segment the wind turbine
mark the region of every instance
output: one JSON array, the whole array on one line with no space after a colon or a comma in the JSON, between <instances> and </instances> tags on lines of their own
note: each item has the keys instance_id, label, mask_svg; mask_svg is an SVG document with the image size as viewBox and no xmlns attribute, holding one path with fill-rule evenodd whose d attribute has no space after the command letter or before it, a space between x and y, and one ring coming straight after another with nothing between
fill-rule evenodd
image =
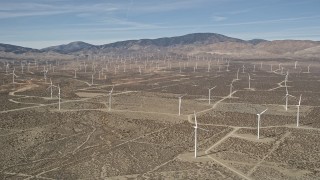
<instances>
[{"instance_id":1,"label":"wind turbine","mask_svg":"<svg viewBox=\"0 0 320 180\"><path fill-rule=\"evenodd\" d=\"M47 75L48 69L45 69L45 66L43 71L42 71L44 74L45 83L47 83Z\"/></svg>"},{"instance_id":2,"label":"wind turbine","mask_svg":"<svg viewBox=\"0 0 320 180\"><path fill-rule=\"evenodd\" d=\"M308 66L308 72L306 73L310 73L310 63Z\"/></svg>"},{"instance_id":3,"label":"wind turbine","mask_svg":"<svg viewBox=\"0 0 320 180\"><path fill-rule=\"evenodd\" d=\"M295 61L295 68L296 70L297 66L298 61Z\"/></svg>"},{"instance_id":4,"label":"wind turbine","mask_svg":"<svg viewBox=\"0 0 320 180\"><path fill-rule=\"evenodd\" d=\"M86 72L87 64L84 63L85 70L85 74Z\"/></svg>"},{"instance_id":5,"label":"wind turbine","mask_svg":"<svg viewBox=\"0 0 320 180\"><path fill-rule=\"evenodd\" d=\"M260 113L257 114L258 118L257 119L257 125L258 123L257 128L257 139L261 138L260 137L260 116L268 110L266 109Z\"/></svg>"},{"instance_id":6,"label":"wind turbine","mask_svg":"<svg viewBox=\"0 0 320 180\"><path fill-rule=\"evenodd\" d=\"M295 96L293 96L288 93L288 89L286 85L286 94L284 98L286 99L286 101L285 108L287 112L288 106L288 98L289 96L293 97Z\"/></svg>"},{"instance_id":7,"label":"wind turbine","mask_svg":"<svg viewBox=\"0 0 320 180\"><path fill-rule=\"evenodd\" d=\"M248 74L248 89L251 89L251 80L254 80L252 79L251 78L249 72Z\"/></svg>"},{"instance_id":8,"label":"wind turbine","mask_svg":"<svg viewBox=\"0 0 320 180\"><path fill-rule=\"evenodd\" d=\"M280 67L278 69L280 70L281 69L281 65L282 65L280 62L278 66Z\"/></svg>"},{"instance_id":9,"label":"wind turbine","mask_svg":"<svg viewBox=\"0 0 320 180\"><path fill-rule=\"evenodd\" d=\"M299 115L301 100L301 96L303 95L300 95L299 101L297 107L297 127L299 127Z\"/></svg>"},{"instance_id":10,"label":"wind turbine","mask_svg":"<svg viewBox=\"0 0 320 180\"><path fill-rule=\"evenodd\" d=\"M245 66L243 64L242 69L242 73L244 73Z\"/></svg>"},{"instance_id":11,"label":"wind turbine","mask_svg":"<svg viewBox=\"0 0 320 180\"><path fill-rule=\"evenodd\" d=\"M285 87L287 87L287 84L289 72L287 71L284 82L285 83Z\"/></svg>"},{"instance_id":12,"label":"wind turbine","mask_svg":"<svg viewBox=\"0 0 320 180\"><path fill-rule=\"evenodd\" d=\"M60 111L61 107L60 109L61 105L60 107L61 99L60 94L61 96L60 86L58 84L58 99L59 99L58 104L58 108Z\"/></svg>"},{"instance_id":13,"label":"wind turbine","mask_svg":"<svg viewBox=\"0 0 320 180\"><path fill-rule=\"evenodd\" d=\"M183 95L177 98L179 98L179 109L178 114L180 117L181 113L181 101L182 97L183 97L187 94Z\"/></svg>"},{"instance_id":14,"label":"wind turbine","mask_svg":"<svg viewBox=\"0 0 320 180\"><path fill-rule=\"evenodd\" d=\"M74 77L76 80L77 77L77 73L76 75L77 71L78 70L74 69L74 73L75 73Z\"/></svg>"},{"instance_id":15,"label":"wind turbine","mask_svg":"<svg viewBox=\"0 0 320 180\"><path fill-rule=\"evenodd\" d=\"M232 94L233 82L230 84L230 92L229 97L232 97Z\"/></svg>"},{"instance_id":16,"label":"wind turbine","mask_svg":"<svg viewBox=\"0 0 320 180\"><path fill-rule=\"evenodd\" d=\"M9 63L7 63L6 66L6 75L8 75Z\"/></svg>"},{"instance_id":17,"label":"wind turbine","mask_svg":"<svg viewBox=\"0 0 320 180\"><path fill-rule=\"evenodd\" d=\"M238 67L237 74L237 79L235 80L239 80L239 69Z\"/></svg>"},{"instance_id":18,"label":"wind turbine","mask_svg":"<svg viewBox=\"0 0 320 180\"><path fill-rule=\"evenodd\" d=\"M51 77L50 79L50 86L46 89L49 89L50 87L51 98L52 100L53 89L51 88L55 87L52 83Z\"/></svg>"},{"instance_id":19,"label":"wind turbine","mask_svg":"<svg viewBox=\"0 0 320 180\"><path fill-rule=\"evenodd\" d=\"M195 154L194 155L196 159L197 157L197 131L198 127L197 123L196 114L194 110L194 114L195 122L194 130L195 136L194 134L195 140L194 139L195 144L194 146L195 150Z\"/></svg>"},{"instance_id":20,"label":"wind turbine","mask_svg":"<svg viewBox=\"0 0 320 180\"><path fill-rule=\"evenodd\" d=\"M114 87L115 86L113 86L109 94L109 105L108 110L111 111L112 99L112 94Z\"/></svg>"},{"instance_id":21,"label":"wind turbine","mask_svg":"<svg viewBox=\"0 0 320 180\"><path fill-rule=\"evenodd\" d=\"M30 72L30 62L28 62L27 71Z\"/></svg>"},{"instance_id":22,"label":"wind turbine","mask_svg":"<svg viewBox=\"0 0 320 180\"><path fill-rule=\"evenodd\" d=\"M209 131L208 130L201 128L199 128L197 123L196 112L194 111L195 124L194 128L195 136L194 135L195 138L194 143L195 141L194 149L195 147L195 152L194 157L197 158L197 130L198 128L205 131Z\"/></svg>"},{"instance_id":23,"label":"wind turbine","mask_svg":"<svg viewBox=\"0 0 320 180\"><path fill-rule=\"evenodd\" d=\"M209 96L208 100L209 102L209 106L211 103L211 90L217 87L215 86L213 87L208 89L209 91Z\"/></svg>"},{"instance_id":24,"label":"wind turbine","mask_svg":"<svg viewBox=\"0 0 320 180\"><path fill-rule=\"evenodd\" d=\"M12 73L9 73L13 75L12 78L12 82L14 85L15 81L15 77L19 77L15 74L15 68L14 68Z\"/></svg>"},{"instance_id":25,"label":"wind turbine","mask_svg":"<svg viewBox=\"0 0 320 180\"><path fill-rule=\"evenodd\" d=\"M94 74L92 74L91 85L93 85L93 78Z\"/></svg>"}]
</instances>

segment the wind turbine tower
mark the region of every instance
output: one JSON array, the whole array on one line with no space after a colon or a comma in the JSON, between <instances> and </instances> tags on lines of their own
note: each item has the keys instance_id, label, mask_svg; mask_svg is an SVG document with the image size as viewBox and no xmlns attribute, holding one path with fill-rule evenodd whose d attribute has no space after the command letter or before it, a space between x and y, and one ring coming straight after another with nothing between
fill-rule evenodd
<instances>
[{"instance_id":1,"label":"wind turbine tower","mask_svg":"<svg viewBox=\"0 0 320 180\"><path fill-rule=\"evenodd\" d=\"M299 101L297 107L297 125L295 126L299 127L299 115L301 100L301 96L303 95L300 95Z\"/></svg>"},{"instance_id":2,"label":"wind turbine tower","mask_svg":"<svg viewBox=\"0 0 320 180\"><path fill-rule=\"evenodd\" d=\"M258 114L256 115L258 116L257 121L257 139L261 138L260 137L260 119L261 115L267 111L267 109L265 109L265 110Z\"/></svg>"},{"instance_id":3,"label":"wind turbine tower","mask_svg":"<svg viewBox=\"0 0 320 180\"><path fill-rule=\"evenodd\" d=\"M209 106L211 103L211 89L212 91L215 87L216 89L216 86L213 87L208 89L209 90L209 94L208 98Z\"/></svg>"},{"instance_id":4,"label":"wind turbine tower","mask_svg":"<svg viewBox=\"0 0 320 180\"><path fill-rule=\"evenodd\" d=\"M111 111L112 101L112 94L114 87L115 86L113 86L109 94L109 105L108 110Z\"/></svg>"}]
</instances>

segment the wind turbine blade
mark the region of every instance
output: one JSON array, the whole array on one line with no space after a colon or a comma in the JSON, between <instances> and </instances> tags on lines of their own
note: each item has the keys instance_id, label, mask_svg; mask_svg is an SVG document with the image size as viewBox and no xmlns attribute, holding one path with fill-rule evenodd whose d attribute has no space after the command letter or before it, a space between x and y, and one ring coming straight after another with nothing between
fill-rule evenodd
<instances>
[{"instance_id":1,"label":"wind turbine blade","mask_svg":"<svg viewBox=\"0 0 320 180\"><path fill-rule=\"evenodd\" d=\"M286 98L288 95L285 95L282 99L282 100Z\"/></svg>"},{"instance_id":2,"label":"wind turbine blade","mask_svg":"<svg viewBox=\"0 0 320 180\"><path fill-rule=\"evenodd\" d=\"M295 96L288 94L288 96L296 98L295 97Z\"/></svg>"},{"instance_id":3,"label":"wind turbine blade","mask_svg":"<svg viewBox=\"0 0 320 180\"><path fill-rule=\"evenodd\" d=\"M260 113L260 115L264 113L268 110L268 108L266 109Z\"/></svg>"},{"instance_id":4,"label":"wind turbine blade","mask_svg":"<svg viewBox=\"0 0 320 180\"><path fill-rule=\"evenodd\" d=\"M199 129L209 132L209 130L202 128L198 127L198 129Z\"/></svg>"}]
</instances>

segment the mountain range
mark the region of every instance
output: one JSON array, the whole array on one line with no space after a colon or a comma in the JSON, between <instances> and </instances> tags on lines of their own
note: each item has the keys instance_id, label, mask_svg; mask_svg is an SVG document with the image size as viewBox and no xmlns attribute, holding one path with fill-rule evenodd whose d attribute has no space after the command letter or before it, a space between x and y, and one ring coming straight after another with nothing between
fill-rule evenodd
<instances>
[{"instance_id":1,"label":"mountain range","mask_svg":"<svg viewBox=\"0 0 320 180\"><path fill-rule=\"evenodd\" d=\"M300 40L280 40L270 41L261 39L245 40L226 36L214 33L194 33L181 36L160 38L156 39L146 39L122 41L101 45L94 45L80 41L72 42L67 44L49 47L41 49L35 49L0 43L0 54L10 53L11 54L46 54L75 55L79 55L97 53L110 53L117 54L135 52L144 53L158 51L181 53L188 54L196 54L209 53L241 58L263 57L267 58L286 57L313 58L320 57L320 41Z\"/></svg>"}]
</instances>

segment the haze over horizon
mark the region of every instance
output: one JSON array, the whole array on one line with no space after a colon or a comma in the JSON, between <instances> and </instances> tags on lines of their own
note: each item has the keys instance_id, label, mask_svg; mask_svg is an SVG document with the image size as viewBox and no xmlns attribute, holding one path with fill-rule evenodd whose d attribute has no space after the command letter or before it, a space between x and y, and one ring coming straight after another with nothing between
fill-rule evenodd
<instances>
[{"instance_id":1,"label":"haze over horizon","mask_svg":"<svg viewBox=\"0 0 320 180\"><path fill-rule=\"evenodd\" d=\"M74 41L82 41L96 45L109 43L124 40L178 36L191 33L206 32L217 33L246 40L258 38L268 40L289 39L320 40L320 27L318 7L320 7L320 1L316 0L273 0L267 1L241 0L174 0L154 1L140 0L142 1L129 0L120 2L113 0L107 2L99 0L88 1L80 0L69 0L65 1L57 0L31 0L27 2L20 0L14 0L9 2L0 1L0 22L2 26L0 30L0 43L11 44L39 49L55 45L65 44Z\"/></svg>"}]
</instances>

